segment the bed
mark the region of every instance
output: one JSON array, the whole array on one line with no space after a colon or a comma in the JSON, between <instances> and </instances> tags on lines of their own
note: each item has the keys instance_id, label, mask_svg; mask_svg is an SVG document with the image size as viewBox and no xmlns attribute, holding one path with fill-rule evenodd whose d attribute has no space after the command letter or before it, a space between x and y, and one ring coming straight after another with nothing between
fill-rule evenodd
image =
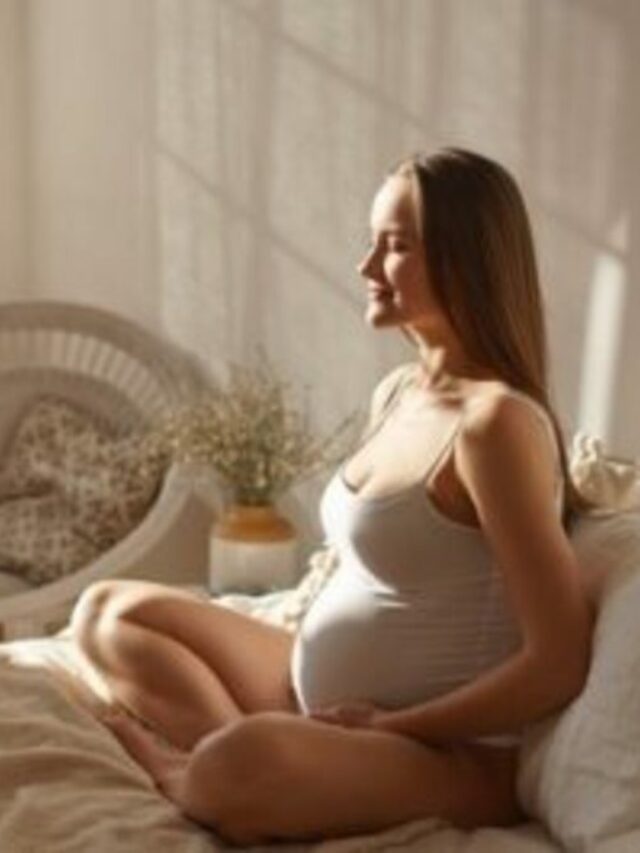
<instances>
[{"instance_id":1,"label":"bed","mask_svg":"<svg viewBox=\"0 0 640 853\"><path fill-rule=\"evenodd\" d=\"M636 853L640 848L640 622L640 490L636 464L617 465L604 457L597 441L584 442L573 450L573 473L588 493L607 497L609 510L580 521L572 535L598 615L591 672L583 692L567 708L529 728L521 751L518 788L531 820L513 829L491 827L465 832L437 819L415 821L381 833L307 843L261 846L250 849L336 853L363 851L413 851L423 853L550 853L563 850L593 853ZM230 848L215 834L187 820L155 790L151 782L94 714L108 699L108 690L72 643L67 629L53 637L17 640L0 645L0 850L9 853L85 853L120 852L206 853ZM313 598L336 566L336 556L329 547L313 553L307 573L294 589L258 595L226 595L216 599L221 603L294 630Z\"/></svg>"}]
</instances>

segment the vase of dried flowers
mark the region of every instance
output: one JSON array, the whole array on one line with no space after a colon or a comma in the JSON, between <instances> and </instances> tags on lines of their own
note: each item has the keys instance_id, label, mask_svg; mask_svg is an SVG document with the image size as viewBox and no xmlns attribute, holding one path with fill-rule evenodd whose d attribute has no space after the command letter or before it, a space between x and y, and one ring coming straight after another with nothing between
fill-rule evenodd
<instances>
[{"instance_id":1,"label":"vase of dried flowers","mask_svg":"<svg viewBox=\"0 0 640 853\"><path fill-rule=\"evenodd\" d=\"M229 363L227 382L214 381L206 396L171 415L161 426L163 441L178 459L202 462L212 466L220 477L225 507L214 524L210 542L210 584L212 591L260 591L293 584L297 579L297 538L294 526L277 508L278 499L295 484L342 460L351 443L350 430L359 418L357 412L348 416L324 439L315 438L309 422L308 405L302 413L292 402L288 383L280 379L261 349L255 368Z\"/></svg>"}]
</instances>

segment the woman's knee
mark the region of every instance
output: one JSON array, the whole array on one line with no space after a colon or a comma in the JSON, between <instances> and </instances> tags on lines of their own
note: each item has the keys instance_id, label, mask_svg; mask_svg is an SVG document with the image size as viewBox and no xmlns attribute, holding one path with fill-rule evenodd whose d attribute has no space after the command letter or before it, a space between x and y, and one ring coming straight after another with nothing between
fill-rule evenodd
<instances>
[{"instance_id":1,"label":"woman's knee","mask_svg":"<svg viewBox=\"0 0 640 853\"><path fill-rule=\"evenodd\" d=\"M129 589L131 582L119 580L102 580L94 583L81 593L72 613L70 623L73 638L89 658L97 662L104 644L112 633L119 609L118 602Z\"/></svg>"},{"instance_id":2,"label":"woman's knee","mask_svg":"<svg viewBox=\"0 0 640 853\"><path fill-rule=\"evenodd\" d=\"M279 712L265 712L242 718L202 738L193 750L184 781L181 806L184 812L193 819L212 826L227 840L243 843L255 842L266 838L270 824L270 796L278 796L279 782L286 774L288 755L286 732L287 714Z\"/></svg>"},{"instance_id":3,"label":"woman's knee","mask_svg":"<svg viewBox=\"0 0 640 853\"><path fill-rule=\"evenodd\" d=\"M272 777L281 772L287 757L287 724L292 715L282 712L270 711L245 716L203 737L193 749L189 765L189 772L194 788L222 784L225 789L237 788L243 790L262 785L265 775Z\"/></svg>"}]
</instances>

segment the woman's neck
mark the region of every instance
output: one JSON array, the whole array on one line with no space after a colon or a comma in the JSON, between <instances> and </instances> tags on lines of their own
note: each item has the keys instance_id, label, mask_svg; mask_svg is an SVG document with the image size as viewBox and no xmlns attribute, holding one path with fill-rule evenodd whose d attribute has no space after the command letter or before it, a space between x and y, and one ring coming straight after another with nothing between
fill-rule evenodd
<instances>
[{"instance_id":1,"label":"woman's neck","mask_svg":"<svg viewBox=\"0 0 640 853\"><path fill-rule=\"evenodd\" d=\"M428 347L422 344L419 348L418 369L418 385L426 391L434 393L451 390L454 386L458 386L469 381L498 378L495 373L474 363L463 353L441 346Z\"/></svg>"}]
</instances>

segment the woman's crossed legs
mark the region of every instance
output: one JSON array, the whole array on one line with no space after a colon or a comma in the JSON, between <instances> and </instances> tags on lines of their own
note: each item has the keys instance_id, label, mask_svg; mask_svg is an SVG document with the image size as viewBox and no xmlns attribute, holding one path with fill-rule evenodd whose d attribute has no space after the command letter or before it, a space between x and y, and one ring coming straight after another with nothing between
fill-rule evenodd
<instances>
[{"instance_id":1,"label":"woman's crossed legs","mask_svg":"<svg viewBox=\"0 0 640 853\"><path fill-rule=\"evenodd\" d=\"M511 825L526 819L517 803L514 790L516 749L479 745L461 745L457 748L434 748L395 734L364 729L348 729L284 712L262 712L229 725L204 737L189 754L165 747L131 718L120 717L110 724L129 753L147 770L162 792L193 820L215 829L226 840L240 845L282 840L309 840L383 830L417 818L437 817L463 828L493 825Z\"/></svg>"},{"instance_id":2,"label":"woman's crossed legs","mask_svg":"<svg viewBox=\"0 0 640 853\"><path fill-rule=\"evenodd\" d=\"M230 841L250 843L273 839L307 839L378 830L420 817L437 816L460 826L508 825L523 819L515 793L516 750L475 744L435 748L392 733L340 727L301 716L295 709L288 672L292 638L287 632L163 586L134 582L105 582L90 589L80 601L72 619L77 639L108 680L118 700L168 738L177 748L163 745L135 721L121 716L110 724L124 745L182 811L198 822L209 825Z\"/></svg>"},{"instance_id":3,"label":"woman's crossed legs","mask_svg":"<svg viewBox=\"0 0 640 853\"><path fill-rule=\"evenodd\" d=\"M249 713L270 710L295 710L295 702L290 689L289 664L293 639L290 632L166 586L140 581L103 581L92 586L81 596L73 612L71 624L76 641L106 680L115 699L179 747L190 748L204 735Z\"/></svg>"}]
</instances>

